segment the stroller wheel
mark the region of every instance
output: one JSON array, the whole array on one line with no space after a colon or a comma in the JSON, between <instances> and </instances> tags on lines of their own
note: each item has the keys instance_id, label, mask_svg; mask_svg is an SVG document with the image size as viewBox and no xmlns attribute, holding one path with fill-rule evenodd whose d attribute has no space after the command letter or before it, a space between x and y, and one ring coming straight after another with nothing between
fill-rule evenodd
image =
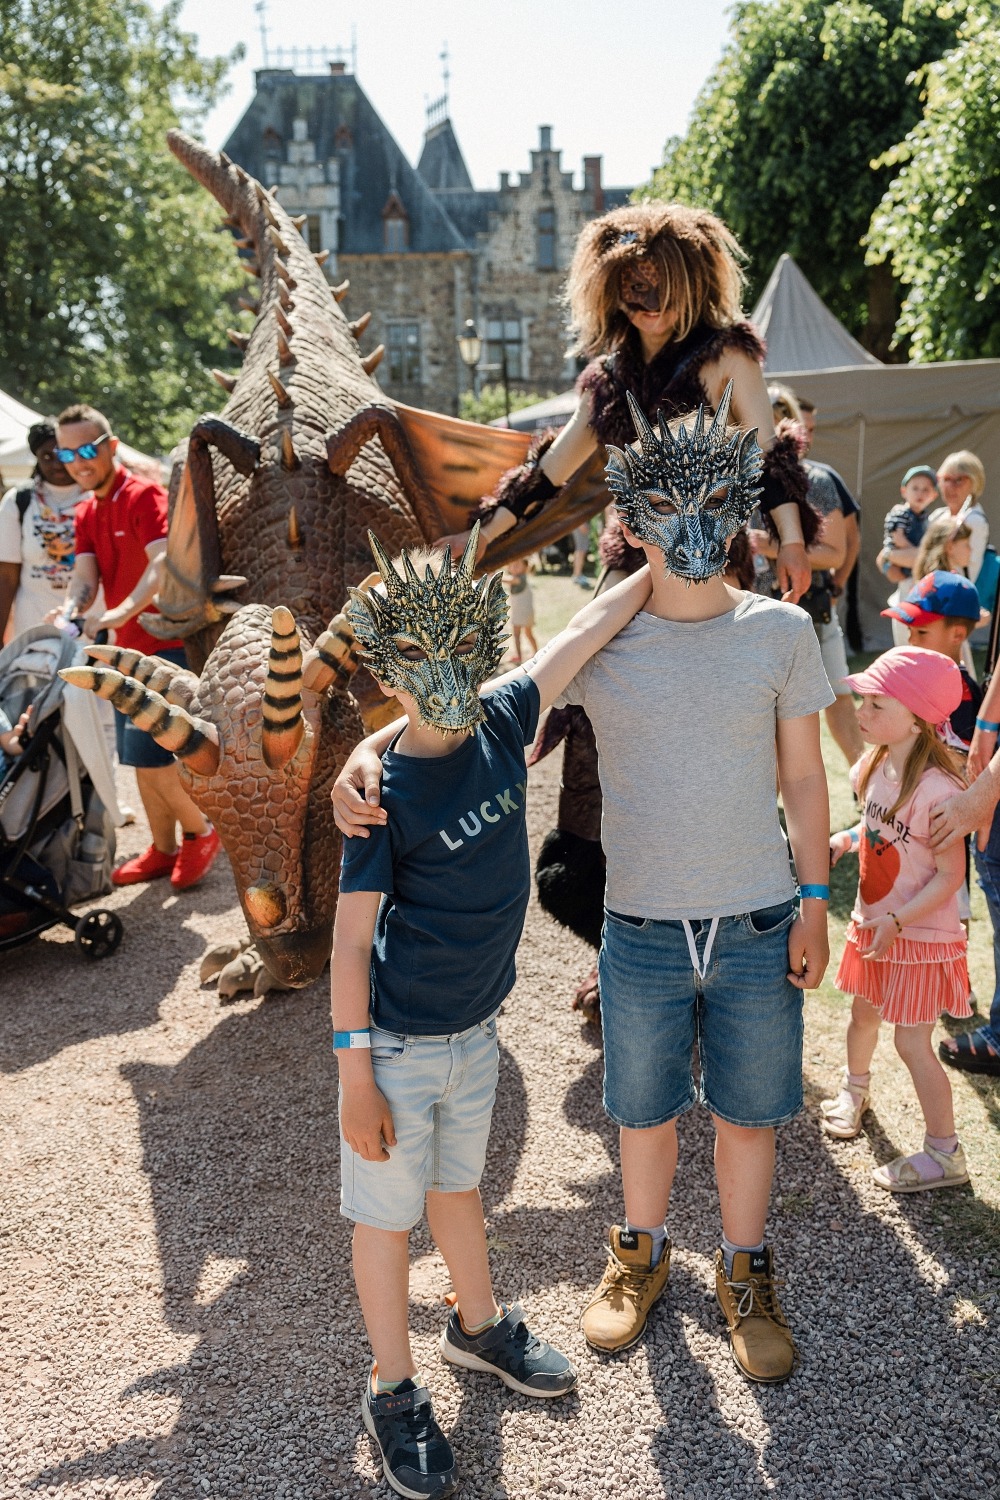
<instances>
[{"instance_id":1,"label":"stroller wheel","mask_svg":"<svg viewBox=\"0 0 1000 1500\"><path fill-rule=\"evenodd\" d=\"M105 909L99 909L88 914L77 923L75 930L75 945L89 959L96 960L112 955L119 947L123 934L123 925L116 912Z\"/></svg>"}]
</instances>

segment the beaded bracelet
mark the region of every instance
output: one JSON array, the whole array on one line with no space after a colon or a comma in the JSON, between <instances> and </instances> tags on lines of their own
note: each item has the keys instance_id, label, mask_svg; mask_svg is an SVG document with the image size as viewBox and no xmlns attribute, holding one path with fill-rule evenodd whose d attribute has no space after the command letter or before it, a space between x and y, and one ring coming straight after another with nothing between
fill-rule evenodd
<instances>
[{"instance_id":1,"label":"beaded bracelet","mask_svg":"<svg viewBox=\"0 0 1000 1500\"><path fill-rule=\"evenodd\" d=\"M887 914L893 921L897 929L897 934L900 935L903 933L903 926L898 917L894 912L888 912Z\"/></svg>"}]
</instances>

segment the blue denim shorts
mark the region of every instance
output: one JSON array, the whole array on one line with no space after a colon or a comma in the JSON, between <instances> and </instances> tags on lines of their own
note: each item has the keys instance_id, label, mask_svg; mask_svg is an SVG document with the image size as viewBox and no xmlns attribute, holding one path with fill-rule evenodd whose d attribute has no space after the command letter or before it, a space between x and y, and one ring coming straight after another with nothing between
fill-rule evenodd
<instances>
[{"instance_id":1,"label":"blue denim shorts","mask_svg":"<svg viewBox=\"0 0 1000 1500\"><path fill-rule=\"evenodd\" d=\"M118 760L121 765L139 769L153 769L175 764L175 758L171 752L161 747L148 732L139 728L123 713L115 709L115 729ZM160 650L155 654L175 665L186 668L186 655L183 648L172 647Z\"/></svg>"},{"instance_id":2,"label":"blue denim shorts","mask_svg":"<svg viewBox=\"0 0 1000 1500\"><path fill-rule=\"evenodd\" d=\"M604 1108L613 1122L631 1128L650 1128L677 1118L699 1098L713 1114L732 1124L749 1127L777 1126L793 1118L802 1108L802 993L788 981L788 934L797 910L792 900L774 906L718 920L707 965L703 963L711 925L707 919L688 923L623 916L607 910L598 968L605 1053ZM692 1072L692 1052L697 1041L700 1063L700 1085L696 1088ZM706 969L703 978L694 970L693 957Z\"/></svg>"},{"instance_id":3,"label":"blue denim shorts","mask_svg":"<svg viewBox=\"0 0 1000 1500\"><path fill-rule=\"evenodd\" d=\"M425 1191L462 1192L477 1188L483 1172L497 1084L499 1060L496 1016L459 1033L442 1037L404 1036L371 1028L371 1055L375 1080L392 1113L396 1145L389 1148L389 1161L368 1161L356 1154L341 1137L341 1214L351 1220L391 1231L407 1231L423 1218Z\"/></svg>"}]
</instances>

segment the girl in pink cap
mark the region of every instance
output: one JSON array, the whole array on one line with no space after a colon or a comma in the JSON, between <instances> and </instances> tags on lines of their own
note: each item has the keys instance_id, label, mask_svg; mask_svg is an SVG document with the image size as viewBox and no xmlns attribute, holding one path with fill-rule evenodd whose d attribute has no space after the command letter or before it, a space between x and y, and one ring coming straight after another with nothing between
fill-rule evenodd
<instances>
[{"instance_id":1,"label":"girl in pink cap","mask_svg":"<svg viewBox=\"0 0 1000 1500\"><path fill-rule=\"evenodd\" d=\"M854 999L847 1035L847 1068L841 1093L822 1104L824 1131L838 1138L852 1138L860 1134L862 1117L870 1101L870 1067L882 1021L894 1024L896 1048L911 1076L926 1123L923 1150L876 1168L873 1179L892 1192L913 1192L961 1185L969 1181L963 1151L955 1132L951 1085L932 1047L932 1032L941 1013L969 1017L966 936L958 915L957 894L965 876L962 844L943 852L930 849L930 815L964 783L940 734L962 696L959 667L944 655L917 647L900 647L883 654L865 671L845 680L864 700L857 713L863 738L872 747L851 771L852 784L865 812L857 826L831 836L831 863L854 849L861 855L859 888L835 985Z\"/></svg>"}]
</instances>

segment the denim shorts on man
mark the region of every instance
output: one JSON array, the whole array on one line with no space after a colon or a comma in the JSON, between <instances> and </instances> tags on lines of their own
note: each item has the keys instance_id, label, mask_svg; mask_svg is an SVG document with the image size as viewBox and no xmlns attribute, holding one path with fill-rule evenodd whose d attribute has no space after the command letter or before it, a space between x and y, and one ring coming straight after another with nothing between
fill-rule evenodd
<instances>
[{"instance_id":1,"label":"denim shorts on man","mask_svg":"<svg viewBox=\"0 0 1000 1500\"><path fill-rule=\"evenodd\" d=\"M115 710L115 723L116 745L119 764L137 769L157 769L176 763L173 754L159 745L148 732L141 729L119 710ZM179 667L187 668L186 654L183 648L169 647L158 650L157 656Z\"/></svg>"},{"instance_id":2,"label":"denim shorts on man","mask_svg":"<svg viewBox=\"0 0 1000 1500\"><path fill-rule=\"evenodd\" d=\"M371 1028L371 1057L375 1081L391 1110L397 1145L389 1148L389 1161L368 1161L355 1153L341 1137L341 1213L351 1220L391 1231L407 1231L422 1219L426 1191L463 1192L477 1188L483 1173L498 1076L497 1024L495 1016L451 1036L404 1036Z\"/></svg>"},{"instance_id":3,"label":"denim shorts on man","mask_svg":"<svg viewBox=\"0 0 1000 1500\"><path fill-rule=\"evenodd\" d=\"M712 1113L732 1124L749 1127L777 1126L793 1118L802 1107L802 994L788 979L788 934L797 910L793 901L717 920L673 921L626 916L607 911L598 968L605 1056L605 1110L618 1125L647 1129L675 1119L699 1098ZM692 1073L692 1050L697 1040L700 1062L700 1086L696 1089Z\"/></svg>"}]
</instances>

